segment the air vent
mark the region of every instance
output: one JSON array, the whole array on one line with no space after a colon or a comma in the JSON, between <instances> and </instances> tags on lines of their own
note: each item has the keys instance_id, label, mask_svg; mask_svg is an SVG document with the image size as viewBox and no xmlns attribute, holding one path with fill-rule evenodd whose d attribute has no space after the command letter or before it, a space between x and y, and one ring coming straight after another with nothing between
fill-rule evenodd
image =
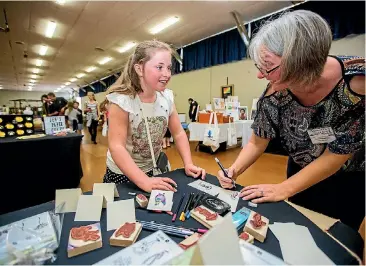
<instances>
[{"instance_id":1,"label":"air vent","mask_svg":"<svg viewBox=\"0 0 366 266\"><path fill-rule=\"evenodd\" d=\"M103 48L99 47L95 47L95 50L99 52L104 52L105 50Z\"/></svg>"}]
</instances>

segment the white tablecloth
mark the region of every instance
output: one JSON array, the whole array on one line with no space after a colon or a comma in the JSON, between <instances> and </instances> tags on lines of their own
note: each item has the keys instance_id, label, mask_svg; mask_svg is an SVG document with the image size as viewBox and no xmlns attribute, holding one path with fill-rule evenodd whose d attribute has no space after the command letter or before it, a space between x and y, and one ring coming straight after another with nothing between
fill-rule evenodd
<instances>
[{"instance_id":1,"label":"white tablecloth","mask_svg":"<svg viewBox=\"0 0 366 266\"><path fill-rule=\"evenodd\" d=\"M237 121L233 123L235 125L237 138L238 137L243 136L243 142L247 143L250 137L251 133L251 125L253 122L253 120L240 120L242 121ZM190 132L190 141L203 141L205 128L209 125L207 124L206 124L194 122L194 123L189 123L188 128ZM223 123L225 124L218 124L218 125L220 129L219 141L220 143L225 142L227 141L227 137L229 124L227 123Z\"/></svg>"},{"instance_id":2,"label":"white tablecloth","mask_svg":"<svg viewBox=\"0 0 366 266\"><path fill-rule=\"evenodd\" d=\"M253 131L251 127L254 120L248 120L247 123L242 124L242 147L244 147L249 141Z\"/></svg>"}]
</instances>

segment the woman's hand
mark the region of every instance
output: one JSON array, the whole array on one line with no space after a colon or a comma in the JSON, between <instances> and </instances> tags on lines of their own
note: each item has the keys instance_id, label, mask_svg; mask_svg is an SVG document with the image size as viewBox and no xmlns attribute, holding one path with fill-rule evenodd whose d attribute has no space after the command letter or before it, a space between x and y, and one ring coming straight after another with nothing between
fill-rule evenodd
<instances>
[{"instance_id":1,"label":"woman's hand","mask_svg":"<svg viewBox=\"0 0 366 266\"><path fill-rule=\"evenodd\" d=\"M204 180L206 175L206 171L203 169L192 164L187 164L189 165L185 165L185 172L187 176L190 176L194 178L197 178L201 176L201 179Z\"/></svg>"},{"instance_id":2,"label":"woman's hand","mask_svg":"<svg viewBox=\"0 0 366 266\"><path fill-rule=\"evenodd\" d=\"M289 191L283 183L279 183L281 184L266 184L254 185L248 186L242 189L240 194L239 197L241 197L245 200L252 200L253 203L274 202L284 200L291 196Z\"/></svg>"},{"instance_id":3,"label":"woman's hand","mask_svg":"<svg viewBox=\"0 0 366 266\"><path fill-rule=\"evenodd\" d=\"M172 179L164 177L150 177L152 178L148 178L148 181L144 183L144 185L140 188L147 192L151 192L153 190L165 190L172 191L176 192L177 190L173 187L177 187L177 185Z\"/></svg>"},{"instance_id":4,"label":"woman's hand","mask_svg":"<svg viewBox=\"0 0 366 266\"><path fill-rule=\"evenodd\" d=\"M232 179L225 177L225 176L222 170L221 169L218 173L218 179L220 183L221 186L226 189L230 189L234 187L234 183ZM229 177L231 177L231 178L235 176L235 169L232 167L228 168L230 169L225 169Z\"/></svg>"}]
</instances>

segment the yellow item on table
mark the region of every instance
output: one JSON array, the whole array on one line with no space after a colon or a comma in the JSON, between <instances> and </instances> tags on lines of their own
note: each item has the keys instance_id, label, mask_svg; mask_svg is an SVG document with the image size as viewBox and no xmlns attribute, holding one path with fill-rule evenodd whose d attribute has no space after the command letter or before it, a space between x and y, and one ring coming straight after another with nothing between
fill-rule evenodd
<instances>
[{"instance_id":1,"label":"yellow item on table","mask_svg":"<svg viewBox=\"0 0 366 266\"><path fill-rule=\"evenodd\" d=\"M1 132L0 130L0 137L5 137L5 132Z\"/></svg>"},{"instance_id":2,"label":"yellow item on table","mask_svg":"<svg viewBox=\"0 0 366 266\"><path fill-rule=\"evenodd\" d=\"M14 125L9 123L10 124L6 124L6 128L9 129L13 129L14 127Z\"/></svg>"},{"instance_id":3,"label":"yellow item on table","mask_svg":"<svg viewBox=\"0 0 366 266\"><path fill-rule=\"evenodd\" d=\"M0 118L0 122L1 124L3 120L1 119L3 118Z\"/></svg>"},{"instance_id":4,"label":"yellow item on table","mask_svg":"<svg viewBox=\"0 0 366 266\"><path fill-rule=\"evenodd\" d=\"M15 118L16 122L22 122L23 120L23 118L21 117L17 117Z\"/></svg>"},{"instance_id":5,"label":"yellow item on table","mask_svg":"<svg viewBox=\"0 0 366 266\"><path fill-rule=\"evenodd\" d=\"M32 123L28 122L26 122L25 125L27 128L30 128L34 125Z\"/></svg>"},{"instance_id":6,"label":"yellow item on table","mask_svg":"<svg viewBox=\"0 0 366 266\"><path fill-rule=\"evenodd\" d=\"M24 130L20 130L20 129L15 132L19 135L23 135L24 134Z\"/></svg>"}]
</instances>

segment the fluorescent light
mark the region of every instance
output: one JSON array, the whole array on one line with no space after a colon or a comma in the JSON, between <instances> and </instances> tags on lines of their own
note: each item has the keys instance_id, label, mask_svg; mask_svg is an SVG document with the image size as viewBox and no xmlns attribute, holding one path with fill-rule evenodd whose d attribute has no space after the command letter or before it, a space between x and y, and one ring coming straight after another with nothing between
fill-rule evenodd
<instances>
[{"instance_id":1,"label":"fluorescent light","mask_svg":"<svg viewBox=\"0 0 366 266\"><path fill-rule=\"evenodd\" d=\"M78 79L75 78L73 78L69 80L71 81L69 82L74 82Z\"/></svg>"},{"instance_id":2,"label":"fluorescent light","mask_svg":"<svg viewBox=\"0 0 366 266\"><path fill-rule=\"evenodd\" d=\"M67 86L71 84L70 82L66 82L65 85Z\"/></svg>"},{"instance_id":3,"label":"fluorescent light","mask_svg":"<svg viewBox=\"0 0 366 266\"><path fill-rule=\"evenodd\" d=\"M81 78L86 75L84 73L80 73L76 75L77 78Z\"/></svg>"},{"instance_id":4,"label":"fluorescent light","mask_svg":"<svg viewBox=\"0 0 366 266\"><path fill-rule=\"evenodd\" d=\"M33 71L31 71L35 74L38 74L39 73L39 69L33 69Z\"/></svg>"},{"instance_id":5,"label":"fluorescent light","mask_svg":"<svg viewBox=\"0 0 366 266\"><path fill-rule=\"evenodd\" d=\"M37 75L32 75L30 76L32 79L36 79L37 77Z\"/></svg>"},{"instance_id":6,"label":"fluorescent light","mask_svg":"<svg viewBox=\"0 0 366 266\"><path fill-rule=\"evenodd\" d=\"M97 68L93 66L92 66L90 67L87 69L86 68L86 72L88 72L88 73L93 71Z\"/></svg>"},{"instance_id":7,"label":"fluorescent light","mask_svg":"<svg viewBox=\"0 0 366 266\"><path fill-rule=\"evenodd\" d=\"M155 34L160 32L170 26L174 24L179 21L179 18L175 16L173 17L171 17L165 20L161 23L152 28L150 31L151 34Z\"/></svg>"},{"instance_id":8,"label":"fluorescent light","mask_svg":"<svg viewBox=\"0 0 366 266\"><path fill-rule=\"evenodd\" d=\"M106 57L104 58L100 61L99 62L100 65L103 65L108 62L112 60L112 58L110 57Z\"/></svg>"},{"instance_id":9,"label":"fluorescent light","mask_svg":"<svg viewBox=\"0 0 366 266\"><path fill-rule=\"evenodd\" d=\"M43 60L39 59L37 59L36 62L36 66L42 66L43 62Z\"/></svg>"},{"instance_id":10,"label":"fluorescent light","mask_svg":"<svg viewBox=\"0 0 366 266\"><path fill-rule=\"evenodd\" d=\"M48 24L45 34L46 37L51 38L52 38L53 35L56 28L56 23L53 21L49 21Z\"/></svg>"},{"instance_id":11,"label":"fluorescent light","mask_svg":"<svg viewBox=\"0 0 366 266\"><path fill-rule=\"evenodd\" d=\"M65 87L65 85L61 85L60 87L61 89Z\"/></svg>"},{"instance_id":12,"label":"fluorescent light","mask_svg":"<svg viewBox=\"0 0 366 266\"><path fill-rule=\"evenodd\" d=\"M48 49L48 46L44 45L41 45L39 53L41 56L45 55Z\"/></svg>"},{"instance_id":13,"label":"fluorescent light","mask_svg":"<svg viewBox=\"0 0 366 266\"><path fill-rule=\"evenodd\" d=\"M67 1L63 0L56 0L55 2L58 4L62 5Z\"/></svg>"},{"instance_id":14,"label":"fluorescent light","mask_svg":"<svg viewBox=\"0 0 366 266\"><path fill-rule=\"evenodd\" d=\"M33 79L32 79L28 82L33 83L37 82Z\"/></svg>"},{"instance_id":15,"label":"fluorescent light","mask_svg":"<svg viewBox=\"0 0 366 266\"><path fill-rule=\"evenodd\" d=\"M134 47L136 44L135 42L130 42L128 43L124 46L119 49L119 52L122 53L126 52L127 51Z\"/></svg>"},{"instance_id":16,"label":"fluorescent light","mask_svg":"<svg viewBox=\"0 0 366 266\"><path fill-rule=\"evenodd\" d=\"M30 85L28 88L28 91L32 91L32 87Z\"/></svg>"}]
</instances>

